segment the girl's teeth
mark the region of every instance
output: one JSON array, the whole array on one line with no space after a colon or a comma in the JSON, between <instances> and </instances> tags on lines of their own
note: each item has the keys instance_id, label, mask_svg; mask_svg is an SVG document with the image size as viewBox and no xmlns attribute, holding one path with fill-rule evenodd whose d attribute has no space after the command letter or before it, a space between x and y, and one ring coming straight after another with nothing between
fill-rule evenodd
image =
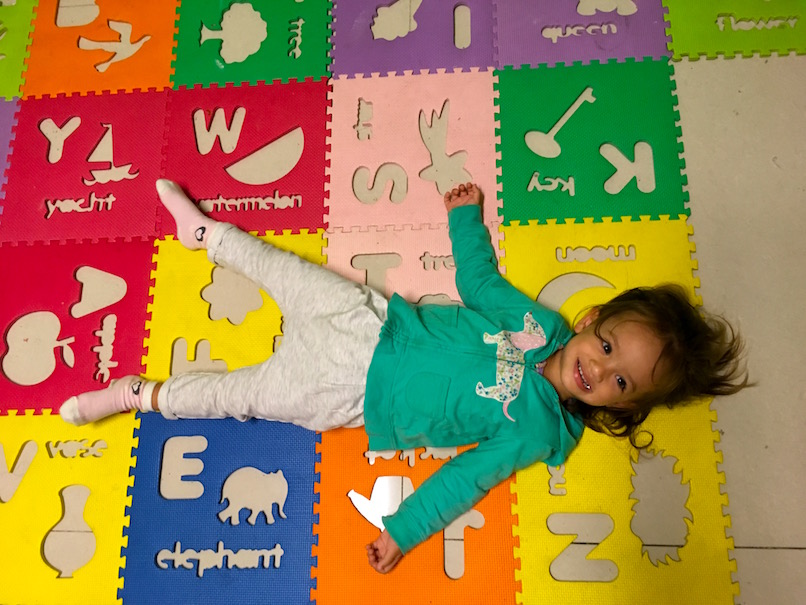
<instances>
[{"instance_id":1,"label":"girl's teeth","mask_svg":"<svg viewBox=\"0 0 806 605\"><path fill-rule=\"evenodd\" d=\"M590 390L591 388L589 384L587 382L584 376L581 365L581 362L578 361L578 371L582 381L583 385L586 389L586 390Z\"/></svg>"}]
</instances>

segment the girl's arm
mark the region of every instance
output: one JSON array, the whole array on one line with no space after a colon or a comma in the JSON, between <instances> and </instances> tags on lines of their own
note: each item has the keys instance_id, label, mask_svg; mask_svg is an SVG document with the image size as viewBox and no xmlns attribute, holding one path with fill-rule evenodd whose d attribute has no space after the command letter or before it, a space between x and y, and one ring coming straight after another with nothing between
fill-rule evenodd
<instances>
[{"instance_id":1,"label":"girl's arm","mask_svg":"<svg viewBox=\"0 0 806 605\"><path fill-rule=\"evenodd\" d=\"M467 307L479 311L499 308L513 304L534 303L506 281L498 272L498 262L490 241L489 231L481 219L480 193L475 185L469 184L461 186L445 195L445 205L448 210L449 230L456 269L456 285L462 300Z\"/></svg>"},{"instance_id":2,"label":"girl's arm","mask_svg":"<svg viewBox=\"0 0 806 605\"><path fill-rule=\"evenodd\" d=\"M509 477L515 471L527 467L536 461L546 459L551 455L551 450L539 451L517 440L502 437L486 440L446 463L417 488L410 496L403 501L395 514L382 518L386 529L404 554L431 535L443 529L462 514L469 510L492 488Z\"/></svg>"}]
</instances>

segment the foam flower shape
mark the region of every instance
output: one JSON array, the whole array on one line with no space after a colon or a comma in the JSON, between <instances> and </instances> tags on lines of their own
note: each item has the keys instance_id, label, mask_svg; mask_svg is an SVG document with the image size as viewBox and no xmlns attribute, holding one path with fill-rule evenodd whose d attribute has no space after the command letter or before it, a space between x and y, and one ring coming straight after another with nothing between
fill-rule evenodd
<instances>
[{"instance_id":1,"label":"foam flower shape","mask_svg":"<svg viewBox=\"0 0 806 605\"><path fill-rule=\"evenodd\" d=\"M201 298L210 304L209 316L214 321L225 318L235 325L243 323L247 314L262 307L263 301L259 288L255 283L239 274L222 267L215 267L212 272L212 282L201 290Z\"/></svg>"}]
</instances>

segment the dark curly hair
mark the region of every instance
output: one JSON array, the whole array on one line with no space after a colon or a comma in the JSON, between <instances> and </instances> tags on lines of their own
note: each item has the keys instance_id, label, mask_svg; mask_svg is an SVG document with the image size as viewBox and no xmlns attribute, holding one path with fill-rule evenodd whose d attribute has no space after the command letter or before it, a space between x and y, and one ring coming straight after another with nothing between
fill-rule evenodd
<instances>
[{"instance_id":1,"label":"dark curly hair","mask_svg":"<svg viewBox=\"0 0 806 605\"><path fill-rule=\"evenodd\" d=\"M591 406L573 398L565 402L566 408L582 417L585 425L594 430L614 436L628 437L633 446L639 448L648 446L653 438L639 427L656 405L674 406L702 396L721 396L733 394L750 385L743 358L744 346L742 338L723 317L706 314L692 305L684 288L676 284L665 284L660 286L636 288L625 291L600 307L594 329L597 336L603 323L609 319L629 315L636 317L654 332L662 344L662 351L654 370L663 364L663 371L654 376L656 389L635 401L635 406L624 409ZM645 433L648 440L639 445L636 438Z\"/></svg>"}]
</instances>

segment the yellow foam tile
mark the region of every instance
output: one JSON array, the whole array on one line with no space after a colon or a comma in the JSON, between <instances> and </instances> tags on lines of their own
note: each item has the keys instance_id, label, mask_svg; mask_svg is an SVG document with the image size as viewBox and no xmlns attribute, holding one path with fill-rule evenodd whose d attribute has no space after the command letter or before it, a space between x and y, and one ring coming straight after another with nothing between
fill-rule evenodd
<instances>
[{"instance_id":1,"label":"yellow foam tile","mask_svg":"<svg viewBox=\"0 0 806 605\"><path fill-rule=\"evenodd\" d=\"M687 288L693 299L698 282L692 275L695 264L691 257L694 247L691 228L682 217L679 221L663 218L659 220L584 222L515 225L502 227L504 256L501 261L508 280L525 294L539 300L548 293L553 293L552 299L561 301L560 311L570 322L586 307L603 303L625 289L638 286L649 286L665 282L676 282Z\"/></svg>"},{"instance_id":2,"label":"yellow foam tile","mask_svg":"<svg viewBox=\"0 0 806 605\"><path fill-rule=\"evenodd\" d=\"M739 588L731 581L736 563L728 558L733 542L725 535L730 520L722 513L728 497L719 492L725 478L717 469L719 455L714 449L715 435L710 426L715 417L705 401L671 410L664 408L653 411L645 425L655 439L642 461L627 443L588 430L560 473L565 494L551 493L549 470L540 464L518 473L513 489L518 499L512 510L517 514L520 545L515 552L520 561L520 571L515 573L523 588L519 603L547 602L617 604L628 602L645 602L660 605L686 603L732 604ZM573 541L597 545L586 557L590 560L611 562L617 571L616 577L597 581L571 581L552 570L552 566ZM612 519L612 531L603 535L556 534L548 529L551 515L568 513L603 514ZM651 495L640 499L638 487L646 478L653 487ZM643 546L665 546L663 554L654 554ZM659 467L648 463L660 456L667 463Z\"/></svg>"},{"instance_id":3,"label":"yellow foam tile","mask_svg":"<svg viewBox=\"0 0 806 605\"><path fill-rule=\"evenodd\" d=\"M225 360L229 370L262 362L272 354L275 337L281 336L281 313L274 301L261 291L263 306L257 310L248 313L242 323L235 325L225 318L213 321L210 317L210 306L201 296L201 291L212 282L211 276L214 266L203 252L188 251L176 239L157 240L157 251L154 256L156 267L152 274L153 284L151 291L153 301L149 308L151 316L147 324L149 335L145 341L147 352L144 362L148 379L164 380L169 377L174 342L180 338L185 338L191 358L199 341L206 340L210 343L210 358ZM292 251L312 262L323 264L324 231L273 234L259 237L283 249Z\"/></svg>"},{"instance_id":4,"label":"yellow foam tile","mask_svg":"<svg viewBox=\"0 0 806 605\"><path fill-rule=\"evenodd\" d=\"M133 483L128 471L133 464L132 449L136 444L134 430L139 423L134 414L116 415L104 421L81 427L71 426L46 409L42 415L12 413L7 416L0 416L0 441L4 455L0 455L0 475L15 472L23 476L13 493L5 493L0 504L0 578L0 599L4 603L59 603L64 605L117 602L117 590L123 586L118 571L124 564L120 549L125 546L124 527L128 525L126 508L131 502L126 490ZM46 541L67 540L67 559L48 562L44 554L51 551ZM69 495L65 506L62 495L68 486L86 486L90 494L83 503ZM60 520L84 518L86 526L82 532L74 533ZM94 538L95 548L89 561L72 558ZM26 452L33 455L26 470ZM86 536L88 527L93 537Z\"/></svg>"}]
</instances>

